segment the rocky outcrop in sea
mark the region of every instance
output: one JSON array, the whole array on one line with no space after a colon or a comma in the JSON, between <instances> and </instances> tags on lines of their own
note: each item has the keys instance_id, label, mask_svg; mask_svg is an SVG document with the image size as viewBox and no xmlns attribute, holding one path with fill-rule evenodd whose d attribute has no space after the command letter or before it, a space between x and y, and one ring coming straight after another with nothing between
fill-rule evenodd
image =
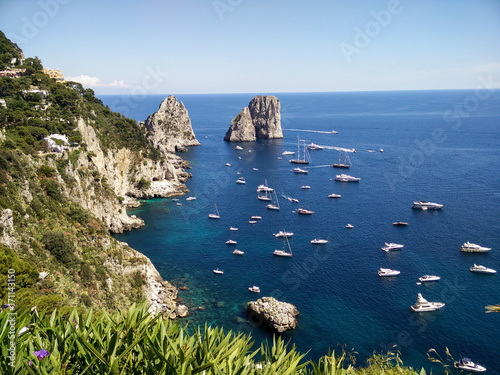
<instances>
[{"instance_id":1,"label":"rocky outcrop in sea","mask_svg":"<svg viewBox=\"0 0 500 375\"><path fill-rule=\"evenodd\" d=\"M296 307L292 304L284 302L281 302L272 297L263 297L255 301L249 302L247 308L247 315L250 321L255 324L263 325L272 330L281 333L294 328L297 326L297 321L296 317L299 313Z\"/></svg>"},{"instance_id":2,"label":"rocky outcrop in sea","mask_svg":"<svg viewBox=\"0 0 500 375\"><path fill-rule=\"evenodd\" d=\"M231 125L224 138L225 141L235 142L248 141L254 141L257 139L283 138L281 126L280 103L276 96L257 96L252 99L247 107L243 108L239 114L231 121Z\"/></svg>"}]
</instances>

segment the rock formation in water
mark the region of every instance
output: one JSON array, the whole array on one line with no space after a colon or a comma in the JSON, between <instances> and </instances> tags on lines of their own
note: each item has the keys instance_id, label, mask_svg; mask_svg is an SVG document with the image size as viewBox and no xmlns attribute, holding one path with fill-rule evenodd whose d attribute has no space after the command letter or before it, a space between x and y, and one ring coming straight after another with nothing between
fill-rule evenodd
<instances>
[{"instance_id":1,"label":"rock formation in water","mask_svg":"<svg viewBox=\"0 0 500 375\"><path fill-rule=\"evenodd\" d=\"M158 111L148 117L144 124L149 133L147 136L152 145L158 149L163 153L169 153L186 151L188 146L196 146L200 145L196 138L191 125L191 121L187 111L182 102L179 103L175 96L169 95L160 105Z\"/></svg>"},{"instance_id":2,"label":"rock formation in water","mask_svg":"<svg viewBox=\"0 0 500 375\"><path fill-rule=\"evenodd\" d=\"M296 307L292 304L284 302L281 302L272 297L264 297L262 298L248 303L247 310L248 319L255 324L263 324L272 330L281 333L287 330L294 329L297 325L297 321L296 317L299 313Z\"/></svg>"},{"instance_id":3,"label":"rock formation in water","mask_svg":"<svg viewBox=\"0 0 500 375\"><path fill-rule=\"evenodd\" d=\"M258 139L283 138L283 135L281 127L280 102L275 96L257 96L252 99L247 107L243 108L241 112L231 121L231 125L224 138L225 141L235 142L242 141L254 141Z\"/></svg>"}]
</instances>

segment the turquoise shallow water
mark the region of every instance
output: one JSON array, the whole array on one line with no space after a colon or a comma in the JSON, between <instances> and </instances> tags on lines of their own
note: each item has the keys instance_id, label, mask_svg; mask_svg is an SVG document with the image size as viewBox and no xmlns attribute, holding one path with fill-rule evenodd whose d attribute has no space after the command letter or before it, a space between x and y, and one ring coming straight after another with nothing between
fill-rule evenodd
<instances>
[{"instance_id":1,"label":"turquoise shallow water","mask_svg":"<svg viewBox=\"0 0 500 375\"><path fill-rule=\"evenodd\" d=\"M181 207L170 199L152 199L131 212L147 221L143 229L115 236L150 257L164 278L189 289L178 293L191 308L190 321L198 325L206 322L250 333L257 342L273 336L246 321L245 303L259 296L248 292L248 286L259 285L262 291L261 296L272 296L295 304L300 312L298 329L283 335L314 359L341 345L352 348L364 359L374 351L388 350L396 343L406 365L431 367L425 356L428 349L435 348L442 354L447 346L455 357L466 355L486 366L491 374L500 374L500 314L486 314L484 306L500 302L500 275L471 274L469 267L476 263L500 270L500 154L500 92L493 92L478 99L472 90L443 91L277 94L282 106L283 139L241 143L243 151L235 150L236 144L222 141L231 120L252 98L254 94L214 95L178 95L189 111L195 133L202 145L180 155L191 163L193 178L186 183L196 201L180 199ZM112 108L140 121L156 110L164 96L137 97L103 96L102 100ZM297 151L297 137L326 147L320 151L310 151L312 161L307 176L291 173L293 166L281 153L286 150ZM256 187L265 181L278 192L281 211L268 211L264 202L258 201ZM294 256L288 259L273 257L272 251L282 247L282 242L271 235L284 228L296 233L290 241ZM409 310L420 291L427 300L447 303L441 311L418 315ZM330 167L339 157L334 147L356 148L357 152L350 155L353 165L348 171ZM489 254L463 254L458 249L466 240L494 248ZM441 211L417 211L410 208L414 200L426 200L446 204ZM376 272L381 266L402 270L397 278L379 278ZM333 182L334 175L343 172L362 178L359 183ZM380 249L386 241L405 244L403 251L387 254ZM438 274L442 281L417 286L418 277L425 274ZM224 244L228 238L238 240L237 248L246 252L241 258L232 254L234 247ZM310 217L292 213L298 206L316 211ZM211 220L207 217L216 202L221 220ZM309 243L315 236L327 239L328 245L316 246ZM264 218L253 226L248 224L250 215L259 215ZM393 227L392 221L407 221L408 227ZM464 117L451 116L456 107L463 109ZM290 203L283 195L299 198L300 204ZM212 270L217 267L224 270L224 276L213 275ZM234 183L240 175L247 180L245 186ZM327 198L330 193L342 194L340 199ZM348 222L356 226L351 231L344 227ZM311 186L311 190L301 190L302 184ZM228 231L230 226L240 228L237 232Z\"/></svg>"}]
</instances>

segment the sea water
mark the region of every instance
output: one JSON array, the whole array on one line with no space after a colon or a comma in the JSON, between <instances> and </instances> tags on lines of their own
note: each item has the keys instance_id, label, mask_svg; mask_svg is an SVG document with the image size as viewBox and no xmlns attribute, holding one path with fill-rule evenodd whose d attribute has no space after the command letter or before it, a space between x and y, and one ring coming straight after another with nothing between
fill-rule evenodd
<instances>
[{"instance_id":1,"label":"sea water","mask_svg":"<svg viewBox=\"0 0 500 375\"><path fill-rule=\"evenodd\" d=\"M188 109L195 135L202 145L179 155L190 163L193 178L185 183L191 192L179 199L180 206L171 199L151 199L130 212L146 220L145 228L114 236L150 257L164 279L186 288L178 292L190 309L189 321L197 325L206 323L251 334L257 343L272 339L272 334L246 320L246 303L262 296L272 296L295 305L300 312L297 328L281 335L315 360L333 350L356 351L360 363L374 352L400 351L405 365L438 369L428 362L426 352L433 347L443 356L447 346L456 359L466 356L487 367L490 374L500 373L500 313L485 313L485 306L500 303L500 275L473 274L469 269L475 262L500 271L500 91L480 90L326 93L279 93L284 138L243 143L230 143L222 141L231 121L255 94L211 95L177 95ZM142 120L156 111L164 96L152 95L142 97L102 96L104 103L132 118ZM301 166L308 174L296 174L284 151L297 151L298 139L324 146L323 150L309 150L312 162ZM277 192L280 211L267 210L265 202L257 200L256 187L265 182ZM419 292L428 300L447 304L441 311L417 314L410 311ZM290 242L293 258L273 257L274 249L283 249L283 242L272 234L283 229L294 232ZM339 158L339 148L357 150L349 154L352 164L350 169L331 168ZM446 204L441 210L416 211L410 207L417 199ZM467 240L493 249L485 254L462 253L459 249ZM334 181L335 174L346 173L362 179L358 184ZM386 253L380 249L386 241L404 244L403 251ZM401 270L398 277L381 278L376 273L380 267ZM418 278L426 274L440 275L441 281L417 285ZM315 211L311 216L298 215L295 210L301 207ZM330 241L325 245L314 245L309 242L316 237ZM220 220L210 220L207 215L215 211L215 204L220 214ZM263 216L256 224L248 224L252 215ZM248 287L260 286L261 294L250 293ZM409 222L407 227L393 227L395 221ZM243 256L232 255L235 248L246 252ZM247 184L235 184L238 177L244 177ZM226 245L228 239L237 240L237 246ZM223 276L212 273L215 268L224 270ZM293 203L284 197L295 197L300 203ZM328 198L331 193L340 194L341 198ZM195 196L196 200L186 201L186 196ZM354 225L354 229L345 229L347 223Z\"/></svg>"}]
</instances>

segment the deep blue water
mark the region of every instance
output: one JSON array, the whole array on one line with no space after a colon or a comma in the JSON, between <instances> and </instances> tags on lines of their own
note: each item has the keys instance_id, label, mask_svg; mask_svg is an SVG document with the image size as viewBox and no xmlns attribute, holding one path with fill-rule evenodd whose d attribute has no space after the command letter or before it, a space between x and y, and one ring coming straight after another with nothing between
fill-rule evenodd
<instances>
[{"instance_id":1,"label":"deep blue water","mask_svg":"<svg viewBox=\"0 0 500 375\"><path fill-rule=\"evenodd\" d=\"M295 304L300 312L298 328L282 335L315 359L342 345L353 348L362 360L375 351L387 351L396 343L406 365L431 368L426 356L427 349L436 348L443 356L446 346L456 358L465 355L486 366L490 374L500 374L500 314L485 313L485 305L500 303L500 275L473 274L468 269L475 263L500 270L500 92L456 90L452 91L428 91L277 94L281 104L283 139L242 143L243 151L235 151L236 144L222 141L231 121L252 98L254 94L214 95L178 95L188 110L196 136L202 145L180 155L191 163L193 178L186 183L196 201L180 199L181 207L170 199L153 199L131 212L147 221L143 229L115 236L151 258L163 277L178 286L186 285L190 290L178 292L190 308L190 321L198 325L206 322L252 334L257 343L273 336L246 322L245 303L260 296L248 291L248 286L259 285L263 296L271 296ZM164 96L136 97L102 96L104 103L136 120L143 120L157 109ZM310 152L312 160L307 176L294 174L287 157L279 158L284 150L296 151L298 138L331 148ZM266 210L266 203L256 199L256 188L265 181L279 193L280 212ZM420 291L427 300L446 302L442 311L417 315L409 310ZM272 251L282 247L282 242L271 235L284 228L296 233L291 240L293 258L273 258ZM347 172L329 166L339 158L334 147L356 148L357 152L350 155L353 165ZM458 250L465 240L493 248L488 254L464 254ZM440 211L415 211L410 207L416 199L446 204ZM376 272L381 266L402 270L398 278L379 278ZM343 172L362 178L359 183L333 182L334 175ZM402 251L388 254L380 250L385 241L406 244ZM418 276L436 274L442 277L439 282L417 285ZM237 248L246 252L242 257L231 254L234 248L224 243L229 238L238 240ZM316 211L311 217L292 213L298 206ZM216 202L221 220L211 220L207 217ZM315 236L327 239L328 245L316 246L309 243ZM264 218L253 226L248 224L250 215L259 215ZM393 221L407 221L408 227L393 227ZM300 200L299 205L290 202L281 195L291 196ZM247 180L246 186L234 183L240 175ZM223 276L212 274L216 266L225 271ZM340 199L327 198L330 193L342 194ZM351 231L345 228L347 222L356 226ZM230 233L229 226L239 227L239 231ZM310 191L302 190L301 185L311 185ZM455 109L462 110L461 115L453 117Z\"/></svg>"}]
</instances>

